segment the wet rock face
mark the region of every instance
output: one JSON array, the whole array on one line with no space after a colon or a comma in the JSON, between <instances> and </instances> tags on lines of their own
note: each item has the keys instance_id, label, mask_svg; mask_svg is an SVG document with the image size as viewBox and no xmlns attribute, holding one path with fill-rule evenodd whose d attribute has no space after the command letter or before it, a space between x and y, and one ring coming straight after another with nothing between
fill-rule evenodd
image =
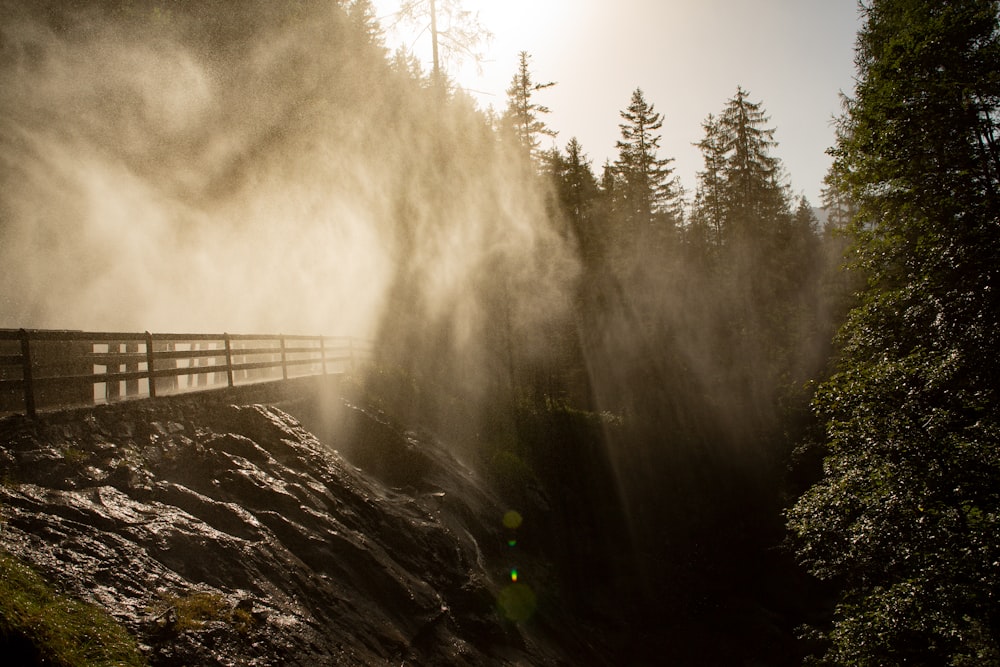
<instances>
[{"instance_id":1,"label":"wet rock face","mask_svg":"<svg viewBox=\"0 0 1000 667\"><path fill-rule=\"evenodd\" d=\"M101 604L138 636L153 665L549 664L558 662L558 651L524 634L523 628L500 618L496 610L499 576L487 564L504 539L499 521L503 509L481 488L472 474L433 442L420 442L366 411L345 404L353 437L386 455L369 459L379 476L353 466L279 409L260 405L206 407L189 400L147 402L44 417L35 423L17 417L0 421L0 545L33 566L74 596Z\"/></svg>"}]
</instances>

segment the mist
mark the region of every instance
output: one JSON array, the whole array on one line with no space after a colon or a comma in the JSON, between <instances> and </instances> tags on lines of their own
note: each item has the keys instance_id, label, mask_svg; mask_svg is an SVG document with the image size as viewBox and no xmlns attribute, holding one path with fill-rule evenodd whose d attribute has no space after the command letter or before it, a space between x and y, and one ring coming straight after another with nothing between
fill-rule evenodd
<instances>
[{"instance_id":1,"label":"mist","mask_svg":"<svg viewBox=\"0 0 1000 667\"><path fill-rule=\"evenodd\" d=\"M754 235L740 230L712 247L705 228L660 211L638 226L626 201L593 179L591 201L574 221L555 184L462 93L438 90L404 58L393 59L342 2L192 1L166 3L0 2L0 264L3 268L0 327L170 332L295 333L357 336L375 341L380 364L372 385L397 419L437 431L461 457L476 461L506 493L562 568L560 582L588 612L606 602L623 627L641 617L649 628L690 618L722 628L728 600L753 596L780 534L781 483L791 444L805 425L785 418L808 402L803 385L822 368L834 319L819 295L824 263L811 221L794 218L784 193ZM593 571L612 573L595 583Z\"/></svg>"},{"instance_id":2,"label":"mist","mask_svg":"<svg viewBox=\"0 0 1000 667\"><path fill-rule=\"evenodd\" d=\"M32 3L4 2L0 39L0 161L0 258L6 286L0 301L1 326L103 330L200 331L316 333L373 337L386 323L389 292L401 282L419 286L410 316L448 322L459 345L472 340L482 311L469 287L498 266L519 267L515 279L560 289L550 272L572 273L572 261L543 222L541 195L527 172L518 169L465 105L439 99L401 75L390 73L379 45L363 41L338 3Z\"/></svg>"}]
</instances>

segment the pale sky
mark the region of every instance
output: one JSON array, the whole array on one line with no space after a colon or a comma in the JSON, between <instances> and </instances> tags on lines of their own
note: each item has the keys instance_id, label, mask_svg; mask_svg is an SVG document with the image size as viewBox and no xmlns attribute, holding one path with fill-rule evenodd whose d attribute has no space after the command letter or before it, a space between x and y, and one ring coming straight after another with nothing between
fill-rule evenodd
<instances>
[{"instance_id":1,"label":"pale sky","mask_svg":"<svg viewBox=\"0 0 1000 667\"><path fill-rule=\"evenodd\" d=\"M531 72L536 82L554 81L558 85L537 93L535 100L552 110L543 120L559 133L554 142L561 149L575 135L599 175L605 159L615 160L621 113L637 86L664 117L660 157L670 157L690 198L696 185L695 173L702 168L701 154L692 144L703 138L701 123L709 113L718 114L739 85L749 92L751 101L763 101L779 144L773 153L782 160L795 194L804 194L818 207L822 179L831 161L824 151L835 142L831 119L840 112L839 93L853 90L853 46L860 23L855 0L464 0L463 7L479 13L480 22L495 35L484 49L481 73L471 64L448 63L447 72L485 107L493 106L500 112L506 105L505 91L516 70L519 51L531 54ZM411 34L386 34L387 46L410 46L430 71L429 34L416 35L417 28ZM379 17L388 17L399 7L399 0L374 0Z\"/></svg>"}]
</instances>

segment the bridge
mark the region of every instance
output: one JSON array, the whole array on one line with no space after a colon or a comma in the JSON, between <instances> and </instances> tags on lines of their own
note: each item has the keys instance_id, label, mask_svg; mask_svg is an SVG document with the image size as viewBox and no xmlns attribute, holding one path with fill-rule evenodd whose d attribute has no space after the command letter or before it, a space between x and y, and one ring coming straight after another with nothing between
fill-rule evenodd
<instances>
[{"instance_id":1,"label":"bridge","mask_svg":"<svg viewBox=\"0 0 1000 667\"><path fill-rule=\"evenodd\" d=\"M0 414L23 413L33 418L39 410L109 403L131 398L144 398L313 375L338 374L354 370L357 364L371 355L370 344L355 338L316 335L252 334L132 333L26 329L0 329Z\"/></svg>"}]
</instances>

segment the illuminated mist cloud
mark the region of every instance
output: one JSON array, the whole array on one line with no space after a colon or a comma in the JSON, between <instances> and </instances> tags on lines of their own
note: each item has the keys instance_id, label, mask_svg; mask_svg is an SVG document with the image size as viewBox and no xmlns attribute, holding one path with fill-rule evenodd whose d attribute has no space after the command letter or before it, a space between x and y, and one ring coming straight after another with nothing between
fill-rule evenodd
<instances>
[{"instance_id":1,"label":"illuminated mist cloud","mask_svg":"<svg viewBox=\"0 0 1000 667\"><path fill-rule=\"evenodd\" d=\"M560 236L542 224L544 193L537 192L529 175L506 158L486 120L459 103L441 101L391 66L378 46L363 41L337 3L217 2L154 5L94 1L89 3L2 3L0 23L0 257L5 282L0 301L0 326L112 330L317 332L371 336L384 329L391 295L406 284L411 317L446 323L455 342L470 341L484 328L480 286L496 279L500 266L510 294L531 283L531 296L509 306L511 318L546 317L546 291L562 289L575 269Z\"/></svg>"}]
</instances>

